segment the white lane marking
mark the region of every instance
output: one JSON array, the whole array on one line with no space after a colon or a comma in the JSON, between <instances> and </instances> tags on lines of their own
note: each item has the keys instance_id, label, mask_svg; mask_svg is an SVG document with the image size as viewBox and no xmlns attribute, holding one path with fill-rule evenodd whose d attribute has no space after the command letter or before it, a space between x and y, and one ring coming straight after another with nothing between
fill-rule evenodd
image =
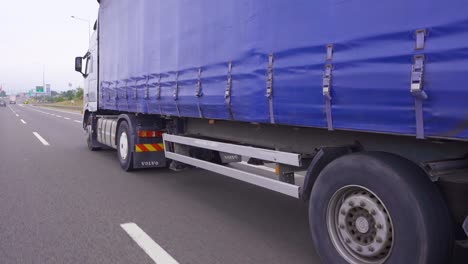
<instances>
[{"instance_id":1,"label":"white lane marking","mask_svg":"<svg viewBox=\"0 0 468 264\"><path fill-rule=\"evenodd\" d=\"M38 110L32 108L33 106L32 107L28 109L45 114L55 117L61 118L62 116L46 112ZM67 117L62 117L67 120L71 120L71 118ZM49 109L47 110L51 110L53 111L55 110ZM61 111L59 112L63 112L65 111ZM72 113L70 114L74 114L76 113ZM69 112L64 112L67 113ZM74 121L77 122L78 122L78 121ZM81 124L81 121L79 121L80 122Z\"/></svg>"},{"instance_id":2,"label":"white lane marking","mask_svg":"<svg viewBox=\"0 0 468 264\"><path fill-rule=\"evenodd\" d=\"M60 112L70 114L80 115L80 116L83 114L79 113L66 111L58 110L46 107L42 107L34 106L33 107L45 109L52 111Z\"/></svg>"},{"instance_id":3,"label":"white lane marking","mask_svg":"<svg viewBox=\"0 0 468 264\"><path fill-rule=\"evenodd\" d=\"M276 174L276 170L273 168L272 168L266 166L260 165L256 165L248 164L247 162L243 161L238 164L240 164L251 167L264 170L272 172L275 172Z\"/></svg>"},{"instance_id":4,"label":"white lane marking","mask_svg":"<svg viewBox=\"0 0 468 264\"><path fill-rule=\"evenodd\" d=\"M23 104L19 104L20 107L24 107L24 105Z\"/></svg>"},{"instance_id":5,"label":"white lane marking","mask_svg":"<svg viewBox=\"0 0 468 264\"><path fill-rule=\"evenodd\" d=\"M19 117L19 114L16 114L16 117Z\"/></svg>"},{"instance_id":6,"label":"white lane marking","mask_svg":"<svg viewBox=\"0 0 468 264\"><path fill-rule=\"evenodd\" d=\"M19 120L24 124L28 124L22 119Z\"/></svg>"},{"instance_id":7,"label":"white lane marking","mask_svg":"<svg viewBox=\"0 0 468 264\"><path fill-rule=\"evenodd\" d=\"M42 144L46 146L50 146L50 144L41 136L36 132L33 132L33 133L36 137Z\"/></svg>"},{"instance_id":8,"label":"white lane marking","mask_svg":"<svg viewBox=\"0 0 468 264\"><path fill-rule=\"evenodd\" d=\"M83 122L79 120L74 120L74 122L81 123Z\"/></svg>"},{"instance_id":9,"label":"white lane marking","mask_svg":"<svg viewBox=\"0 0 468 264\"><path fill-rule=\"evenodd\" d=\"M31 108L28 109L41 113L45 114L50 115L49 113L42 111Z\"/></svg>"},{"instance_id":10,"label":"white lane marking","mask_svg":"<svg viewBox=\"0 0 468 264\"><path fill-rule=\"evenodd\" d=\"M10 106L8 106L11 111L15 114L17 114L15 110L12 110L14 109Z\"/></svg>"},{"instance_id":11,"label":"white lane marking","mask_svg":"<svg viewBox=\"0 0 468 264\"><path fill-rule=\"evenodd\" d=\"M161 247L154 241L139 227L134 223L127 223L125 224L121 224L121 226L134 241L144 250L155 263L160 264L178 264L178 262L173 258Z\"/></svg>"}]
</instances>

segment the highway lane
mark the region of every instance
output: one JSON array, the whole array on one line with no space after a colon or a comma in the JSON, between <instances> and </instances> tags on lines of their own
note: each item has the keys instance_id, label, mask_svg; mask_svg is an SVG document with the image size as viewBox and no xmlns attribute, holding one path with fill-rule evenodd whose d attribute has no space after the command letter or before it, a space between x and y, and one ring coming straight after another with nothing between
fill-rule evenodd
<instances>
[{"instance_id":1,"label":"highway lane","mask_svg":"<svg viewBox=\"0 0 468 264\"><path fill-rule=\"evenodd\" d=\"M0 263L153 263L144 255L140 254L138 247L128 243L128 239L112 221L104 215L107 213L94 206L95 202L86 198L88 182L81 178L82 174L73 159L66 156L67 149L54 148L55 140L46 130L36 124L43 121L39 115L28 115L28 112L12 106L20 116L16 117L11 111L0 111L0 143L0 179L0 198L1 202L0 211ZM50 142L52 146L45 146L31 133L36 131ZM27 125L20 123L20 118L27 120ZM63 133L66 127L61 125ZM49 125L56 124L49 121ZM79 131L75 135L81 135Z\"/></svg>"},{"instance_id":2,"label":"highway lane","mask_svg":"<svg viewBox=\"0 0 468 264\"><path fill-rule=\"evenodd\" d=\"M125 223L135 223L153 240L179 263L299 263L320 264L313 248L307 225L307 205L294 199L231 179L201 170L190 170L178 173L167 170L149 170L126 173L120 170L115 151L89 152L86 147L80 122L80 116L47 109L19 105L10 107L17 113L18 117L8 108L0 110L0 210L0 263L153 263L151 259L120 226ZM33 134L39 133L50 145L45 147Z\"/></svg>"}]
</instances>

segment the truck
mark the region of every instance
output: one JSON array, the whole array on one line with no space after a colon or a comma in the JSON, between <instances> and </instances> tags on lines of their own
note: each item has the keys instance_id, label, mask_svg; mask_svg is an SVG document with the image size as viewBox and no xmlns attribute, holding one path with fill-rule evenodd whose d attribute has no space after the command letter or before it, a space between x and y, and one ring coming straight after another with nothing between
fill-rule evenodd
<instances>
[{"instance_id":1,"label":"truck","mask_svg":"<svg viewBox=\"0 0 468 264\"><path fill-rule=\"evenodd\" d=\"M468 2L459 0L312 1L308 0L172 0L99 0L99 16L86 55L75 58L75 70L82 74L85 80L83 123L88 148L92 151L104 148L115 148L120 165L124 171L168 167L175 171L197 168L206 170L295 198L308 204L308 216L313 245L324 263L376 264L389 263L448 263L467 248L468 220L468 15ZM272 169L259 172L260 165Z\"/></svg>"},{"instance_id":2,"label":"truck","mask_svg":"<svg viewBox=\"0 0 468 264\"><path fill-rule=\"evenodd\" d=\"M16 95L11 95L9 98L9 104L16 104Z\"/></svg>"}]
</instances>

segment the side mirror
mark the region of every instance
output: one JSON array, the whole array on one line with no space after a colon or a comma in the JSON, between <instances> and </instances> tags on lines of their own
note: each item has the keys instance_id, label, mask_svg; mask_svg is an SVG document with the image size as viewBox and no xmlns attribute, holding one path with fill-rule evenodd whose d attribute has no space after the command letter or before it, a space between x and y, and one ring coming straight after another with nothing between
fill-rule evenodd
<instances>
[{"instance_id":1,"label":"side mirror","mask_svg":"<svg viewBox=\"0 0 468 264\"><path fill-rule=\"evenodd\" d=\"M84 75L84 73L82 71L82 67L83 57L76 57L75 60L75 71L79 72Z\"/></svg>"}]
</instances>

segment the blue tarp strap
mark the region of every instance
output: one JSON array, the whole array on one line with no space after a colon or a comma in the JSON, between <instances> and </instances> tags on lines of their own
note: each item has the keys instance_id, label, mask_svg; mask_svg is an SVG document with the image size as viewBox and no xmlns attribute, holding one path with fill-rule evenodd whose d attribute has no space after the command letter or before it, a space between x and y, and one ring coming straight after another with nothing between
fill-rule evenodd
<instances>
[{"instance_id":1,"label":"blue tarp strap","mask_svg":"<svg viewBox=\"0 0 468 264\"><path fill-rule=\"evenodd\" d=\"M124 91L125 91L124 95L124 99L128 101L129 96L128 93L128 84L129 80L125 80L125 87Z\"/></svg>"},{"instance_id":2,"label":"blue tarp strap","mask_svg":"<svg viewBox=\"0 0 468 264\"><path fill-rule=\"evenodd\" d=\"M114 99L117 101L119 98L118 90L119 82L120 81L116 81L115 83L115 87L114 88L115 94Z\"/></svg>"},{"instance_id":3,"label":"blue tarp strap","mask_svg":"<svg viewBox=\"0 0 468 264\"><path fill-rule=\"evenodd\" d=\"M138 87L137 86L138 80L135 80L134 87L134 98L132 99L137 100L138 98L138 90L137 92Z\"/></svg>"},{"instance_id":4,"label":"blue tarp strap","mask_svg":"<svg viewBox=\"0 0 468 264\"><path fill-rule=\"evenodd\" d=\"M273 101L273 72L274 56L273 54L269 54L268 59L267 75L266 90L266 97L268 98L269 104L269 110L270 122L271 124L275 124L274 112Z\"/></svg>"},{"instance_id":5,"label":"blue tarp strap","mask_svg":"<svg viewBox=\"0 0 468 264\"><path fill-rule=\"evenodd\" d=\"M179 84L178 83L179 74L180 73L176 72L175 79L175 84L174 93L173 95L177 112L179 117L181 117L181 116L178 103Z\"/></svg>"},{"instance_id":6,"label":"blue tarp strap","mask_svg":"<svg viewBox=\"0 0 468 264\"><path fill-rule=\"evenodd\" d=\"M159 100L161 99L161 80L162 78L160 74L158 77L158 79L156 93L156 99Z\"/></svg>"},{"instance_id":7,"label":"blue tarp strap","mask_svg":"<svg viewBox=\"0 0 468 264\"><path fill-rule=\"evenodd\" d=\"M423 103L428 97L423 88L424 65L425 61L425 57L422 53L414 56L411 77L411 86L410 90L412 95L414 98L415 111L416 133L416 137L419 139L425 139L424 122L424 114ZM415 31L415 50L424 50L426 45L425 46L426 38L426 29L419 29Z\"/></svg>"},{"instance_id":8,"label":"blue tarp strap","mask_svg":"<svg viewBox=\"0 0 468 264\"><path fill-rule=\"evenodd\" d=\"M139 80L137 79L135 79L133 85L132 89L133 91L133 101L135 101L134 103L138 112L141 112L139 104L137 101L138 100L137 89L138 89L137 85ZM129 110L131 109L130 102L129 103Z\"/></svg>"},{"instance_id":9,"label":"blue tarp strap","mask_svg":"<svg viewBox=\"0 0 468 264\"><path fill-rule=\"evenodd\" d=\"M325 105L325 110L327 125L328 130L332 131L334 130L333 126L332 111L332 105L331 88L332 68L332 64L326 64L323 76L322 88L322 92L324 97Z\"/></svg>"},{"instance_id":10,"label":"blue tarp strap","mask_svg":"<svg viewBox=\"0 0 468 264\"><path fill-rule=\"evenodd\" d=\"M157 98L160 114L161 115L163 115L162 111L161 100L161 84L162 76L161 73L158 77L157 89L156 94L156 100Z\"/></svg>"},{"instance_id":11,"label":"blue tarp strap","mask_svg":"<svg viewBox=\"0 0 468 264\"><path fill-rule=\"evenodd\" d=\"M197 81L196 90L195 96L197 97L197 106L199 114L199 117L203 119L204 118L200 103L200 97L203 95L202 90L201 76L202 74L202 69L201 66L198 70L198 77Z\"/></svg>"},{"instance_id":12,"label":"blue tarp strap","mask_svg":"<svg viewBox=\"0 0 468 264\"><path fill-rule=\"evenodd\" d=\"M425 55L415 55L414 58L414 63L412 67L411 82L411 93L414 98L415 102L415 110L416 132L416 137L419 139L425 139L424 124L424 116L423 103L428 97L423 88L424 63L425 59Z\"/></svg>"},{"instance_id":13,"label":"blue tarp strap","mask_svg":"<svg viewBox=\"0 0 468 264\"><path fill-rule=\"evenodd\" d=\"M111 99L112 84L111 82L107 88L107 100L110 101Z\"/></svg>"},{"instance_id":14,"label":"blue tarp strap","mask_svg":"<svg viewBox=\"0 0 468 264\"><path fill-rule=\"evenodd\" d=\"M118 99L119 101L118 87L120 82L118 81L116 81L115 83L114 92L115 90L114 103L114 109L118 109Z\"/></svg>"},{"instance_id":15,"label":"blue tarp strap","mask_svg":"<svg viewBox=\"0 0 468 264\"><path fill-rule=\"evenodd\" d=\"M146 108L148 112L150 111L149 108L150 110L149 99L149 85L150 75L146 75L144 76L145 80L145 92L144 96Z\"/></svg>"},{"instance_id":16,"label":"blue tarp strap","mask_svg":"<svg viewBox=\"0 0 468 264\"><path fill-rule=\"evenodd\" d=\"M129 99L128 86L129 80L125 80L125 90L124 88L125 93L124 94L125 104L127 108L125 109L129 109L130 107L128 99Z\"/></svg>"},{"instance_id":17,"label":"blue tarp strap","mask_svg":"<svg viewBox=\"0 0 468 264\"><path fill-rule=\"evenodd\" d=\"M104 100L104 90L105 90L104 86L105 82L101 82L100 86L101 90L100 88L100 94L101 100Z\"/></svg>"},{"instance_id":18,"label":"blue tarp strap","mask_svg":"<svg viewBox=\"0 0 468 264\"><path fill-rule=\"evenodd\" d=\"M145 77L145 92L144 99L147 100L149 99L149 83L150 77L151 76L147 75Z\"/></svg>"},{"instance_id":19,"label":"blue tarp strap","mask_svg":"<svg viewBox=\"0 0 468 264\"><path fill-rule=\"evenodd\" d=\"M229 62L228 65L228 71L226 87L225 94L225 103L231 120L233 120L234 119L231 107L231 98L232 80L232 66L233 68L232 62Z\"/></svg>"}]
</instances>

